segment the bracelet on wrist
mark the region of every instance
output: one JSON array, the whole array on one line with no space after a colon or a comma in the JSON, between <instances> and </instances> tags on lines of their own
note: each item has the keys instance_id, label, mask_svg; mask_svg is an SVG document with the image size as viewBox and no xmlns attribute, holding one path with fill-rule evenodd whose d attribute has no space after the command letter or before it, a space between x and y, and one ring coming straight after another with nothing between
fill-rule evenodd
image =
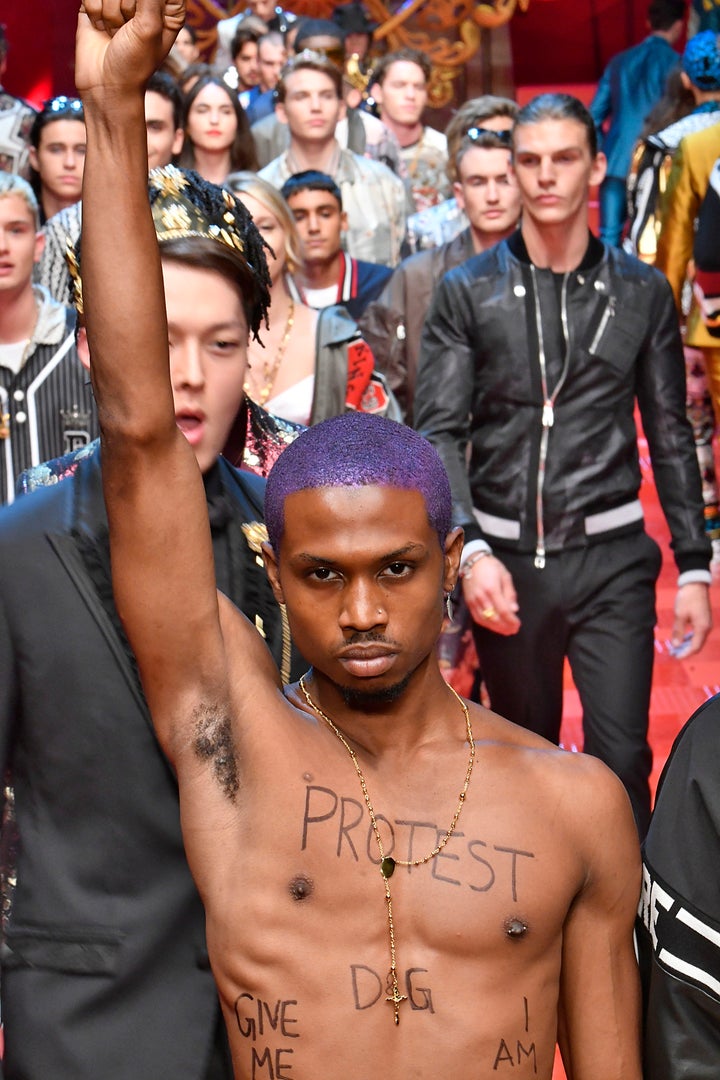
<instances>
[{"instance_id":1,"label":"bracelet on wrist","mask_svg":"<svg viewBox=\"0 0 720 1080\"><path fill-rule=\"evenodd\" d=\"M465 579L470 577L474 566L478 562L483 558L493 555L491 550L481 550L473 553L466 561L459 572L460 578Z\"/></svg>"}]
</instances>

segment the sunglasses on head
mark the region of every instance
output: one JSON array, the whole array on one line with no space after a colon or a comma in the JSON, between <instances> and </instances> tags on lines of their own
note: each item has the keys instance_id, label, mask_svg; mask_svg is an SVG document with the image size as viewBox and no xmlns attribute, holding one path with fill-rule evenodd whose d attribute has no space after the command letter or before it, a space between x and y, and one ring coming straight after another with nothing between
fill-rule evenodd
<instances>
[{"instance_id":1,"label":"sunglasses on head","mask_svg":"<svg viewBox=\"0 0 720 1080\"><path fill-rule=\"evenodd\" d=\"M498 131L478 126L473 126L466 131L466 136L472 141L476 141L484 136L489 135L495 136L502 142L509 146L511 142L512 133L511 129L500 130Z\"/></svg>"},{"instance_id":2,"label":"sunglasses on head","mask_svg":"<svg viewBox=\"0 0 720 1080\"><path fill-rule=\"evenodd\" d=\"M320 48L314 46L312 50L305 49L301 50L317 53L323 56L341 70L344 70L345 60L344 48L341 43L336 46L324 47Z\"/></svg>"},{"instance_id":3,"label":"sunglasses on head","mask_svg":"<svg viewBox=\"0 0 720 1080\"><path fill-rule=\"evenodd\" d=\"M64 95L60 95L48 100L44 102L43 111L45 113L59 114L70 113L82 113L83 109L83 105L81 100L77 98L71 98Z\"/></svg>"}]
</instances>

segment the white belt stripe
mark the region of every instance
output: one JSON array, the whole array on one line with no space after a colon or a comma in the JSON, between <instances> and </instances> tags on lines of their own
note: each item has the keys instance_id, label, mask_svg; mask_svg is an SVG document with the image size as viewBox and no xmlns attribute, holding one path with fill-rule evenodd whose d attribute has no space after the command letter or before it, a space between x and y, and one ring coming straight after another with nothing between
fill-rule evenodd
<instances>
[{"instance_id":1,"label":"white belt stripe","mask_svg":"<svg viewBox=\"0 0 720 1080\"><path fill-rule=\"evenodd\" d=\"M658 960L665 966L706 986L715 994L720 996L720 982L702 969L678 958L665 949L661 949L658 954Z\"/></svg>"},{"instance_id":2,"label":"white belt stripe","mask_svg":"<svg viewBox=\"0 0 720 1080\"><path fill-rule=\"evenodd\" d=\"M685 908L680 908L676 916L679 921L684 923L693 930L717 947L720 947L720 933L689 912Z\"/></svg>"},{"instance_id":3,"label":"white belt stripe","mask_svg":"<svg viewBox=\"0 0 720 1080\"><path fill-rule=\"evenodd\" d=\"M585 518L585 531L588 536L599 534L634 522L643 520L643 509L639 499L613 509L590 515Z\"/></svg>"},{"instance_id":4,"label":"white belt stripe","mask_svg":"<svg viewBox=\"0 0 720 1080\"><path fill-rule=\"evenodd\" d=\"M585 532L587 536L597 535L642 520L644 516L640 499L612 509L587 516L584 523ZM521 527L519 521L500 517L474 508L473 513L478 523L485 533L491 536L515 541L520 538Z\"/></svg>"},{"instance_id":5,"label":"white belt stripe","mask_svg":"<svg viewBox=\"0 0 720 1080\"><path fill-rule=\"evenodd\" d=\"M484 532L490 535L506 539L517 540L520 538L520 522L501 518L474 508L473 512L476 519Z\"/></svg>"}]
</instances>

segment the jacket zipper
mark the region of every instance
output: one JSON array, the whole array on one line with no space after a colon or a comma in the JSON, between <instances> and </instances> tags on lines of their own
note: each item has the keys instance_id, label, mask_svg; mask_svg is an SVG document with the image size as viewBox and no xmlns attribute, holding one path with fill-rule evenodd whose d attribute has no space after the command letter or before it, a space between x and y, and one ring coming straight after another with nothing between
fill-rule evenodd
<instances>
[{"instance_id":1,"label":"jacket zipper","mask_svg":"<svg viewBox=\"0 0 720 1080\"><path fill-rule=\"evenodd\" d=\"M543 495L550 428L554 425L554 409L556 400L568 374L570 357L568 320L567 315L567 290L569 274L564 273L561 294L561 321L565 346L565 353L562 371L554 390L550 394L547 382L547 370L541 314L535 267L532 263L530 267L533 281L535 315L538 340L538 353L543 399L542 428L536 489L536 518L537 536L534 566L538 569L544 569L546 561L545 538L543 511Z\"/></svg>"},{"instance_id":2,"label":"jacket zipper","mask_svg":"<svg viewBox=\"0 0 720 1080\"><path fill-rule=\"evenodd\" d=\"M615 297L609 296L605 310L589 348L590 353L594 353L601 339L609 321L615 314Z\"/></svg>"}]
</instances>

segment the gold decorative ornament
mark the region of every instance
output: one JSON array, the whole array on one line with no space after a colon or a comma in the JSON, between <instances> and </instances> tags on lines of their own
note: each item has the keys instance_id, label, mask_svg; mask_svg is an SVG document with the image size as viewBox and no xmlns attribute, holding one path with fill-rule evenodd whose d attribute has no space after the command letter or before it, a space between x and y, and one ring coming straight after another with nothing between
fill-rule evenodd
<instances>
[{"instance_id":1,"label":"gold decorative ornament","mask_svg":"<svg viewBox=\"0 0 720 1080\"><path fill-rule=\"evenodd\" d=\"M393 1005L395 1025L399 1025L399 1005L408 998L400 992L397 972L395 931L390 881L396 866L418 867L427 863L439 854L453 835L465 802L473 769L476 752L469 712L466 704L453 688L449 688L459 703L464 715L466 727L466 737L470 747L470 752L462 791L450 825L436 847L423 857L412 860L402 860L386 855L375 812L369 794L366 781L357 757L345 736L332 720L315 702L310 695L305 684L305 675L299 679L299 687L307 703L313 710L326 723L348 752L357 773L380 857L380 870L383 880L387 907L390 963L386 1001Z\"/></svg>"},{"instance_id":2,"label":"gold decorative ornament","mask_svg":"<svg viewBox=\"0 0 720 1080\"><path fill-rule=\"evenodd\" d=\"M238 254L244 254L244 245L238 229L233 228L241 214L240 204L231 193L223 189L222 198L225 210L217 220L210 219L184 192L190 185L182 170L172 165L150 171L148 185L155 231L160 244L166 241L191 237L199 237L216 241ZM72 242L68 237L65 255L70 276L72 280L74 304L79 314L83 314L82 282L77 252Z\"/></svg>"},{"instance_id":3,"label":"gold decorative ornament","mask_svg":"<svg viewBox=\"0 0 720 1080\"><path fill-rule=\"evenodd\" d=\"M495 3L478 3L472 12L472 19L481 27L487 29L494 29L505 24L511 19L518 9L523 12L527 10L529 5L529 0L495 0Z\"/></svg>"},{"instance_id":4,"label":"gold decorative ornament","mask_svg":"<svg viewBox=\"0 0 720 1080\"><path fill-rule=\"evenodd\" d=\"M241 529L249 548L255 553L257 565L264 567L264 561L262 557L262 544L270 541L266 524L255 521L247 523L241 523ZM282 652L280 668L281 677L283 684L287 684L290 678L291 660L291 637L285 604L279 604L281 616L282 634ZM267 638L259 614L256 618L256 627L263 638Z\"/></svg>"},{"instance_id":5,"label":"gold decorative ornament","mask_svg":"<svg viewBox=\"0 0 720 1080\"><path fill-rule=\"evenodd\" d=\"M244 536L248 545L253 552L260 555L262 551L262 545L270 540L266 524L255 521L247 523L242 523L241 528Z\"/></svg>"},{"instance_id":6,"label":"gold decorative ornament","mask_svg":"<svg viewBox=\"0 0 720 1080\"><path fill-rule=\"evenodd\" d=\"M494 0L479 3L475 0L405 0L397 10L392 10L388 0L364 0L364 5L372 21L378 24L373 34L373 43L385 43L389 52L405 47L421 49L429 58L434 68L428 89L430 107L441 108L452 100L452 84L479 47L483 30L492 31L505 25L519 12L527 11L531 0ZM188 0L188 22L195 29L199 47L208 59L213 57L217 41L217 21L240 14L246 10L246 0ZM298 17L331 18L338 0L287 0L287 7ZM358 71L350 67L349 78L353 85L364 94L366 89L359 84Z\"/></svg>"}]
</instances>

